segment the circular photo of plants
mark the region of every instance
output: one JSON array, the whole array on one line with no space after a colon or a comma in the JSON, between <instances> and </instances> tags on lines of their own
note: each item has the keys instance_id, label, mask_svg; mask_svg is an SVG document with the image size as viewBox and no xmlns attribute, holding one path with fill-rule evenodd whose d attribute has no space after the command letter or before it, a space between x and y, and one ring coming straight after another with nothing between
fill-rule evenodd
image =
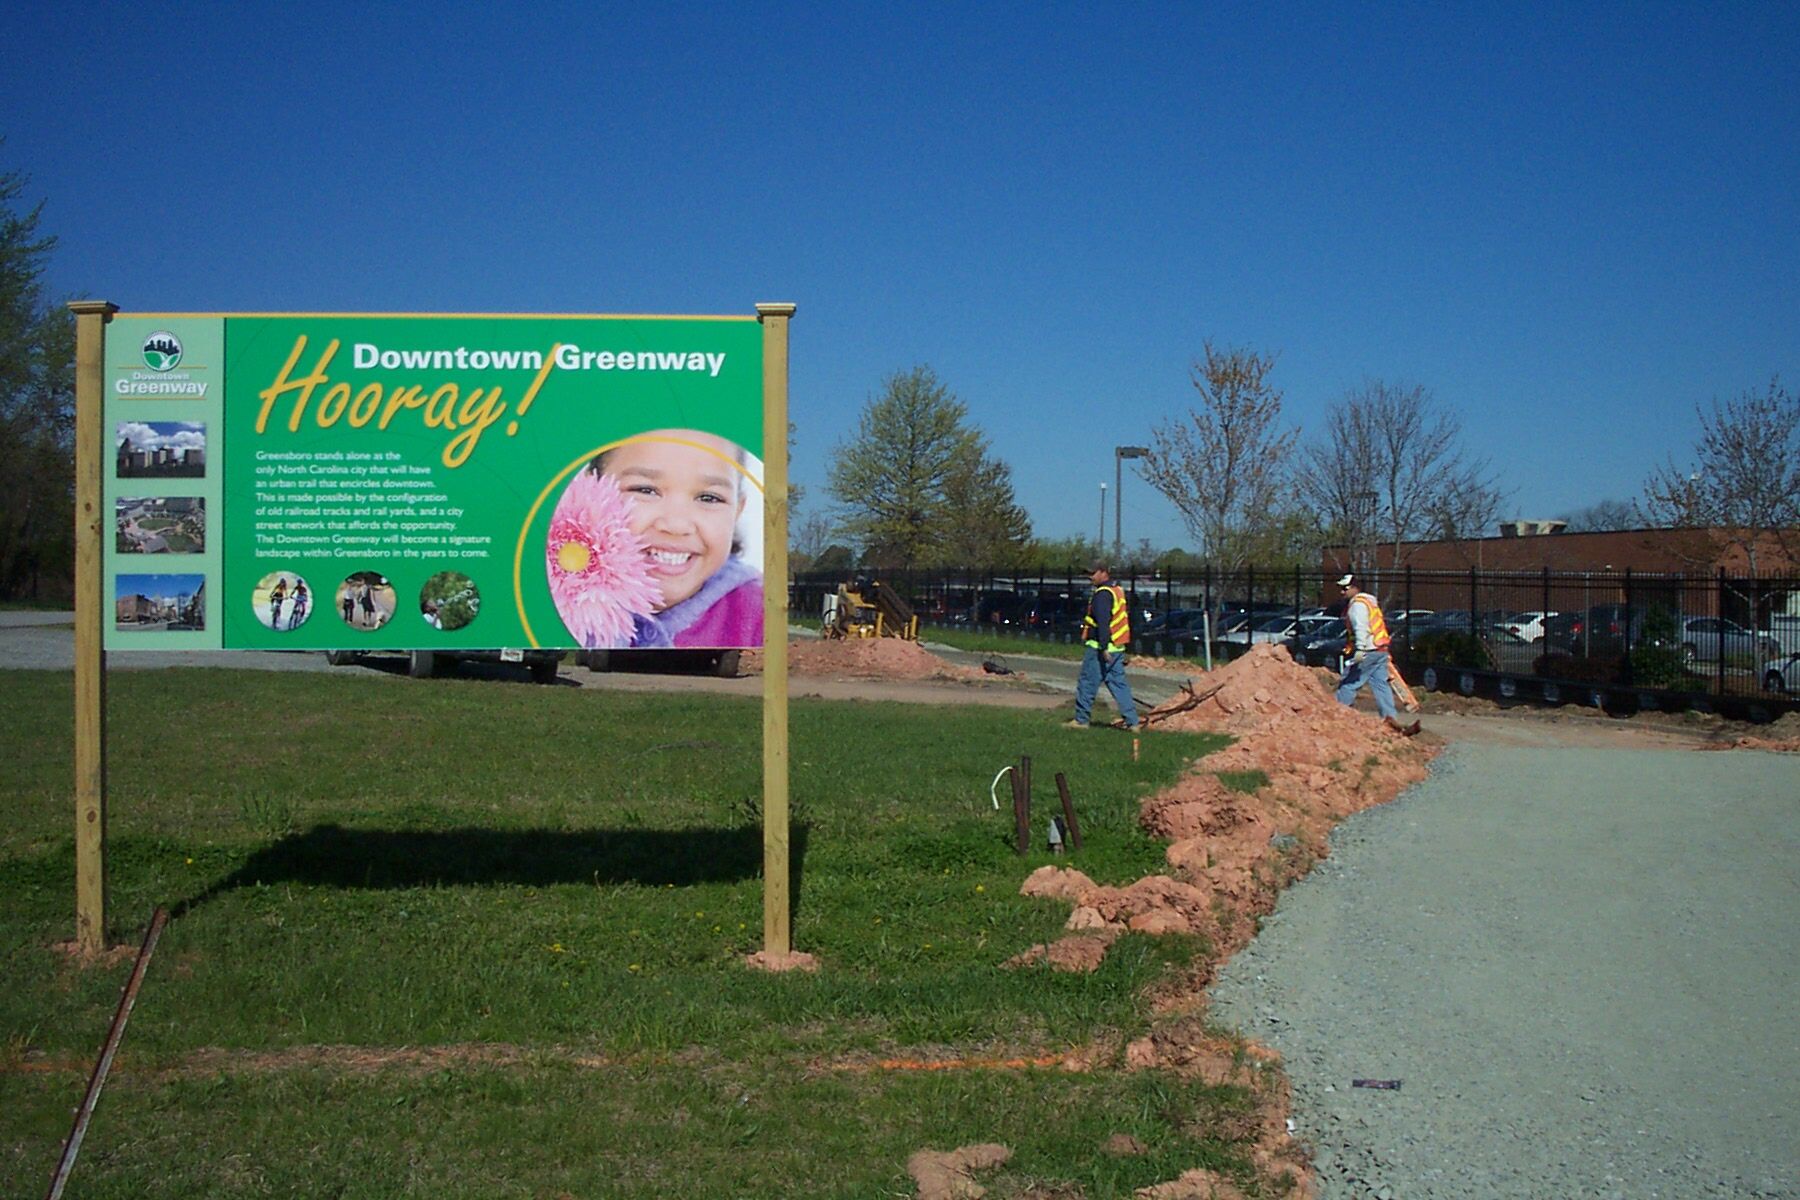
<instances>
[{"instance_id":1,"label":"circular photo of plants","mask_svg":"<svg viewBox=\"0 0 1800 1200\"><path fill-rule=\"evenodd\" d=\"M420 610L424 621L434 629L451 631L463 628L472 622L479 613L481 602L479 590L473 580L460 572L444 571L432 576L423 586L420 593Z\"/></svg>"}]
</instances>

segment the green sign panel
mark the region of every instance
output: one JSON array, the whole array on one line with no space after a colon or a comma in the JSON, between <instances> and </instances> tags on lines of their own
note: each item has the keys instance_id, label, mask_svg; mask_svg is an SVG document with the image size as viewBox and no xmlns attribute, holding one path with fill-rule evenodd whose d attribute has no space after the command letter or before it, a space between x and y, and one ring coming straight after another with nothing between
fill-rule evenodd
<instances>
[{"instance_id":1,"label":"green sign panel","mask_svg":"<svg viewBox=\"0 0 1800 1200\"><path fill-rule=\"evenodd\" d=\"M755 318L396 316L117 317L107 332L107 424L118 458L106 491L117 522L106 571L115 610L107 648L424 649L559 647L733 647L761 645L762 340Z\"/></svg>"}]
</instances>

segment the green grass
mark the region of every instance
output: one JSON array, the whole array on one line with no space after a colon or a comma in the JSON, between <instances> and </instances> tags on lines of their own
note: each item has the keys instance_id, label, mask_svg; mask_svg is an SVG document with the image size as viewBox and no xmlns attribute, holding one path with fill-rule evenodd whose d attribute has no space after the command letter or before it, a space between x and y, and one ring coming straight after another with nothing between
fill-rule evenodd
<instances>
[{"instance_id":1,"label":"green grass","mask_svg":"<svg viewBox=\"0 0 1800 1200\"><path fill-rule=\"evenodd\" d=\"M1226 788L1242 793L1251 794L1270 784L1270 777L1263 770L1254 768L1240 771L1217 771L1216 776Z\"/></svg>"},{"instance_id":2,"label":"green grass","mask_svg":"<svg viewBox=\"0 0 1800 1200\"><path fill-rule=\"evenodd\" d=\"M1010 656L1034 656L1079 662L1086 650L1082 644L1050 641L1030 636L1009 635L995 630L958 627L931 626L920 629L920 640L974 653L993 652ZM1151 652L1155 638L1137 640L1127 658ZM1188 658L1198 667L1202 661L1196 653ZM1172 649L1174 643L1167 643L1165 649ZM1172 652L1168 657L1177 658Z\"/></svg>"},{"instance_id":3,"label":"green grass","mask_svg":"<svg viewBox=\"0 0 1800 1200\"><path fill-rule=\"evenodd\" d=\"M1066 908L1017 895L1024 875L1051 860L1115 883L1165 868L1160 847L1137 828L1137 800L1219 742L1183 734L1146 738L1134 763L1127 739L1062 731L1058 712L795 701L791 712L795 945L823 959L818 975L764 976L740 965L761 940L760 705L738 698L605 692L492 683L222 671L143 671L109 677L111 936L134 943L155 903L175 907L77 1173L81 1195L609 1196L909 1195L903 1161L914 1148L999 1139L1018 1153L988 1184L997 1198L1040 1187L1119 1197L1191 1165L1218 1164L1247 1179L1245 1094L1110 1065L1080 1075L1053 1069L890 1072L846 1069L871 1058L1034 1057L1094 1042L1115 1047L1149 1027L1145 987L1206 949L1187 939L1127 936L1091 976L999 968L1009 956L1059 933ZM74 969L52 945L72 932L70 682L61 673L0 671L0 973L0 1192L42 1188L129 965ZM1037 822L1049 819L1055 771L1069 776L1087 844L1073 859L1011 853L1011 812L991 808L988 781L1022 753L1034 757ZM441 1048L442 1061L357 1067L354 1049ZM1111 1132L1134 1133L1151 1153L1121 1160L1096 1152Z\"/></svg>"},{"instance_id":4,"label":"green grass","mask_svg":"<svg viewBox=\"0 0 1800 1200\"><path fill-rule=\"evenodd\" d=\"M920 640L971 652L994 652L1008 655L1041 657L1077 661L1082 658L1085 647L1079 643L1069 644L982 630L940 626L920 629Z\"/></svg>"}]
</instances>

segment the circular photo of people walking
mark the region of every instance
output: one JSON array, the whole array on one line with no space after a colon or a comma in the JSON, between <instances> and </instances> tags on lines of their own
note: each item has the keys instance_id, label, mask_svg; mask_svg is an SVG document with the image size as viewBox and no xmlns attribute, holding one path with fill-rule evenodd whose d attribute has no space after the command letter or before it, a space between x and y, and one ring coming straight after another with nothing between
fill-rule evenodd
<instances>
[{"instance_id":1,"label":"circular photo of people walking","mask_svg":"<svg viewBox=\"0 0 1800 1200\"><path fill-rule=\"evenodd\" d=\"M702 430L666 429L639 434L607 449L570 477L551 516L544 556L549 586L558 615L576 643L585 648L748 648L762 645L761 462L737 444Z\"/></svg>"},{"instance_id":2,"label":"circular photo of people walking","mask_svg":"<svg viewBox=\"0 0 1800 1200\"><path fill-rule=\"evenodd\" d=\"M264 626L277 631L290 631L302 625L312 613L312 595L309 586L303 577L292 571L276 571L263 576L254 587L251 599L254 613Z\"/></svg>"},{"instance_id":3,"label":"circular photo of people walking","mask_svg":"<svg viewBox=\"0 0 1800 1200\"><path fill-rule=\"evenodd\" d=\"M465 627L474 620L480 610L481 596L474 582L466 575L453 571L443 571L427 580L420 592L420 609L423 620L434 629L453 631Z\"/></svg>"},{"instance_id":4,"label":"circular photo of people walking","mask_svg":"<svg viewBox=\"0 0 1800 1200\"><path fill-rule=\"evenodd\" d=\"M351 574L338 587L335 599L337 610L345 623L354 629L365 632L379 629L389 621L396 610L397 598L395 589L386 577L375 571L364 571Z\"/></svg>"}]
</instances>

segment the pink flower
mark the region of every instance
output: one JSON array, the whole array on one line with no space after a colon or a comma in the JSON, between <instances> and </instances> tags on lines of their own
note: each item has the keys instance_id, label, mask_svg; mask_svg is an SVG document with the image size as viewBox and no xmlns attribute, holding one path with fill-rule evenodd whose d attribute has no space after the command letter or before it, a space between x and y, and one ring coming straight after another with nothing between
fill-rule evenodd
<instances>
[{"instance_id":1,"label":"pink flower","mask_svg":"<svg viewBox=\"0 0 1800 1200\"><path fill-rule=\"evenodd\" d=\"M629 528L630 505L614 480L584 468L569 482L552 515L546 547L546 564L553 601L566 627L583 648L616 648L630 645L636 616L651 614L661 595L651 576L643 542Z\"/></svg>"}]
</instances>

